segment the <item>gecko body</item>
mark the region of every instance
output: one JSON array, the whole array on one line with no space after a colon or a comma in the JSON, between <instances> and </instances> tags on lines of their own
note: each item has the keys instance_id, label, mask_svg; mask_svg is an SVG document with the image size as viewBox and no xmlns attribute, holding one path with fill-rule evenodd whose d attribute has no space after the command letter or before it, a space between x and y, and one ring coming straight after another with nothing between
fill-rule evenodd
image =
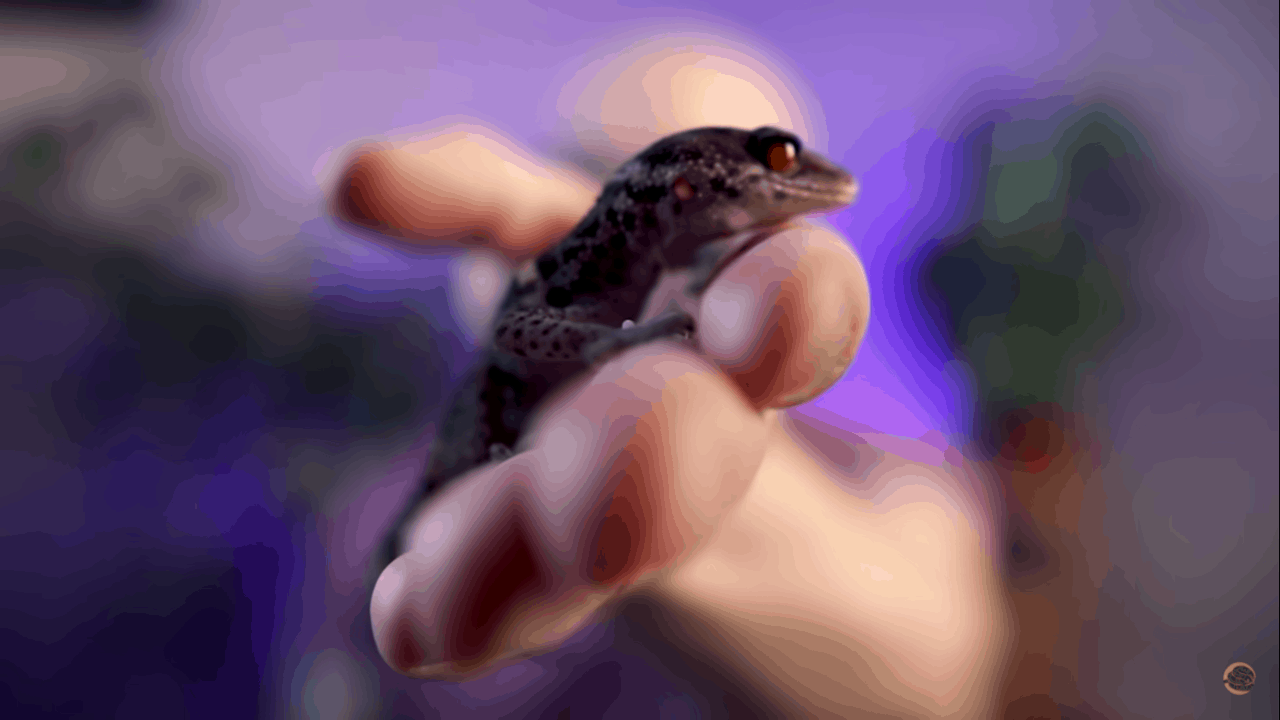
<instances>
[{"instance_id":1,"label":"gecko body","mask_svg":"<svg viewBox=\"0 0 1280 720\"><path fill-rule=\"evenodd\" d=\"M682 312L670 312L641 324L633 324L664 270L692 268L691 292L700 292L726 260L790 220L806 214L837 209L851 202L858 188L852 176L823 157L804 149L795 135L770 127L749 130L710 127L684 131L661 139L619 167L602 190L594 206L561 242L515 274L497 314L493 334L481 361L455 393L434 441L420 493L390 535L381 560L384 566L400 552L401 528L417 506L450 480L490 461L508 458L520 438L523 426L539 402L568 380L606 356L632 346L665 337L693 334L693 319Z\"/></svg>"}]
</instances>

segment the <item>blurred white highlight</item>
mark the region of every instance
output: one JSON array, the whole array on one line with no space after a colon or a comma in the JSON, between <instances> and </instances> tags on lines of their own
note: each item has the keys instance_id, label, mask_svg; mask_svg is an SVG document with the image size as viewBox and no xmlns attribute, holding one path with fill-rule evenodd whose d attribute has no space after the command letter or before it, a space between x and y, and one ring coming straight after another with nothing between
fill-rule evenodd
<instances>
[{"instance_id":1,"label":"blurred white highlight","mask_svg":"<svg viewBox=\"0 0 1280 720\"><path fill-rule=\"evenodd\" d=\"M506 263L496 255L486 252L478 251L464 253L453 259L449 265L450 284L449 289L451 310L471 342L479 342L493 321L497 307L510 276L510 271Z\"/></svg>"}]
</instances>

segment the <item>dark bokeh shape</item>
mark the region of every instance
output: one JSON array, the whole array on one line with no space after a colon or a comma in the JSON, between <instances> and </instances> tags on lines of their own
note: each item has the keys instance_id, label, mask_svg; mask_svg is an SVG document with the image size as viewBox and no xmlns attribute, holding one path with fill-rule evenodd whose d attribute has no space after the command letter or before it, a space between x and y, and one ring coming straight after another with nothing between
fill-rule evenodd
<instances>
[{"instance_id":1,"label":"dark bokeh shape","mask_svg":"<svg viewBox=\"0 0 1280 720\"><path fill-rule=\"evenodd\" d=\"M302 426L381 427L403 423L424 408L417 401L425 390L437 390L428 382L439 370L413 356L412 349L381 342L368 331L375 318L339 331L318 322L317 332L298 350L279 356L265 354L261 341L252 337L246 312L231 299L158 282L156 270L138 259L105 258L93 264L93 274L114 303L125 332L110 339L56 384L72 404L57 404L74 412L62 419L69 427L81 424L75 414L96 424L128 413L144 397L188 397L199 406L217 402L218 387L225 382L244 382L244 373L261 378L268 395L263 411L280 422ZM381 362L388 348L395 352L396 370ZM414 368L424 377L416 382L408 376ZM352 415L351 399L359 400L359 411ZM403 311L402 320L420 320Z\"/></svg>"},{"instance_id":2,"label":"dark bokeh shape","mask_svg":"<svg viewBox=\"0 0 1280 720\"><path fill-rule=\"evenodd\" d=\"M134 248L149 241L168 244L171 252L182 253L181 242L206 215L207 210L231 199L221 170L194 156L168 158L174 174L163 197L151 192L130 197L122 205L85 203L79 171L84 160L105 149L119 129L130 127L161 128L164 123L143 86L119 79L93 91L69 114L36 115L6 128L0 144L0 226L0 245L29 253L62 272L86 269L86 256L110 248ZM57 17L74 26L75 12L53 13L41 27L58 24Z\"/></svg>"},{"instance_id":3,"label":"dark bokeh shape","mask_svg":"<svg viewBox=\"0 0 1280 720\"><path fill-rule=\"evenodd\" d=\"M380 717L386 720L440 720L441 716L439 712L429 706L423 706L416 702L405 690L396 689L384 696L382 701L383 707Z\"/></svg>"},{"instance_id":4,"label":"dark bokeh shape","mask_svg":"<svg viewBox=\"0 0 1280 720\"><path fill-rule=\"evenodd\" d=\"M114 717L138 678L167 677L161 687L181 686L186 694L202 696L203 711L191 712L181 693L157 696L175 704L150 706L154 717L254 717L258 706L259 669L250 651L250 607L243 597L240 572L224 560L220 566L205 559L193 566L190 558L136 548L136 538L119 533L99 538L95 552L102 560L62 578L46 574L47 570L6 572L9 585L0 595L0 600L8 608L31 606L19 600L24 596L46 597L46 606L38 616L11 609L0 622L0 645L6 650L0 663L0 718L68 717L73 718ZM0 539L0 552L10 556L50 557L49 539L30 534Z\"/></svg>"},{"instance_id":5,"label":"dark bokeh shape","mask_svg":"<svg viewBox=\"0 0 1280 720\"><path fill-rule=\"evenodd\" d=\"M92 155L117 124L149 120L149 104L133 90L116 88L54 125L36 118L0 140L0 232L0 303L42 284L65 289L84 304L93 329L53 357L17 365L25 384L13 390L15 399L37 398L27 416L0 437L0 448L42 453L49 461L72 465L83 478L84 495L66 500L85 514L80 531L57 538L37 532L0 538L6 577L0 591L0 717L254 717L289 700L259 695L264 673L280 671L272 638L278 623L280 581L293 573L292 536L299 512L294 495L269 512L240 490L223 499L222 527L174 529L164 507L180 484L204 476L215 490L230 477L242 488L266 487L265 469L286 467L289 458L253 446L268 435L282 447L338 445L419 425L433 412L452 358L436 354L433 343L458 332L451 318L424 316L418 308L448 307L443 289L375 294L361 288L356 298L318 294L295 296L292 309L309 320L309 334L282 347L272 326L252 306L257 300L185 279L143 249L156 240L178 245L191 222L190 203L199 202L217 182L198 173L177 174L169 196L122 220L128 227L60 215L74 184L65 158ZM34 456L30 467L12 468L36 485L57 480ZM263 471L231 470L245 459L262 464Z\"/></svg>"},{"instance_id":6,"label":"dark bokeh shape","mask_svg":"<svg viewBox=\"0 0 1280 720\"><path fill-rule=\"evenodd\" d=\"M971 238L955 247L937 259L928 273L930 281L943 298L949 322L948 333L956 337L965 337L969 323L976 316L1008 313L1018 295L1018 276L1014 268L994 261L982 251L976 238Z\"/></svg>"},{"instance_id":7,"label":"dark bokeh shape","mask_svg":"<svg viewBox=\"0 0 1280 720\"><path fill-rule=\"evenodd\" d=\"M173 4L170 0L0 0L0 17L33 22L71 24L93 23L132 24L155 19L171 9Z\"/></svg>"},{"instance_id":8,"label":"dark bokeh shape","mask_svg":"<svg viewBox=\"0 0 1280 720\"><path fill-rule=\"evenodd\" d=\"M1017 276L1017 296L1006 317L1006 323L1011 328L1022 326L1038 327L1057 337L1080 320L1079 295L1074 277L1064 275L1030 266L1018 266L1016 270Z\"/></svg>"},{"instance_id":9,"label":"dark bokeh shape","mask_svg":"<svg viewBox=\"0 0 1280 720\"><path fill-rule=\"evenodd\" d=\"M1032 522L1019 514L1010 518L1007 534L1007 543L1009 551L1009 560L1008 569L1011 585L1015 588L1033 587L1059 574L1060 561L1048 544L1038 536Z\"/></svg>"},{"instance_id":10,"label":"dark bokeh shape","mask_svg":"<svg viewBox=\"0 0 1280 720\"><path fill-rule=\"evenodd\" d=\"M62 132L51 129L38 129L16 142L8 155L6 166L0 173L0 192L27 203L35 203L42 187L57 175L63 166L63 159L67 149L67 139ZM82 125L75 134L82 143L88 128Z\"/></svg>"},{"instance_id":11,"label":"dark bokeh shape","mask_svg":"<svg viewBox=\"0 0 1280 720\"><path fill-rule=\"evenodd\" d=\"M546 709L537 714L531 713L527 717L542 720L571 720L575 718L599 718L620 717L610 709L621 693L622 689L621 664L609 661L591 667L547 704ZM650 713L653 708L646 708Z\"/></svg>"},{"instance_id":12,"label":"dark bokeh shape","mask_svg":"<svg viewBox=\"0 0 1280 720\"><path fill-rule=\"evenodd\" d=\"M218 670L225 664L225 646L231 632L232 616L229 607L205 607L191 616L164 647L165 658L191 681L216 679ZM209 591L213 596L212 601L230 605L226 596L215 591ZM210 602L210 600L193 596L187 602Z\"/></svg>"},{"instance_id":13,"label":"dark bokeh shape","mask_svg":"<svg viewBox=\"0 0 1280 720\"><path fill-rule=\"evenodd\" d=\"M1113 231L1134 229L1140 219L1133 182L1152 182L1150 167L1129 153L1137 143L1118 134L1137 131L1120 127L1108 110L1093 110L1068 123L1052 152L1059 171L1054 194L1032 203L1023 216L1005 224L988 218L924 249L922 296L931 298L943 320L938 334L954 353L973 364L979 384L979 407L972 417L973 435L993 457L1000 452L1014 428L1005 427L1008 413L1040 403L1053 403L1072 412L1075 368L1086 362L1099 362L1119 346L1126 311L1135 301L1119 280L1131 271L1124 263L1138 248L1129 246L1120 253L1104 253L1103 242L1115 242ZM1013 372L1008 378L992 377L987 357L990 346L976 344L995 334ZM1042 342L1012 332L1024 327L1043 331L1052 341ZM991 166L987 179L978 182L990 194L990 177L997 177L1002 166ZM990 163L991 152L968 152Z\"/></svg>"}]
</instances>

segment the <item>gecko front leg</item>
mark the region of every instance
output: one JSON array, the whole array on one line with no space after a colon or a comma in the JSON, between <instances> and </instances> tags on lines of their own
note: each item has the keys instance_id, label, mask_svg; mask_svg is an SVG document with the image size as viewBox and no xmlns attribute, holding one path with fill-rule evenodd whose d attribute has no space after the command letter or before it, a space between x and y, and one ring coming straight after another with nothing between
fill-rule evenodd
<instances>
[{"instance_id":1,"label":"gecko front leg","mask_svg":"<svg viewBox=\"0 0 1280 720\"><path fill-rule=\"evenodd\" d=\"M583 359L589 364L595 364L606 356L612 355L634 346L662 339L675 337L692 338L696 327L694 319L682 311L674 311L660 316L641 324L624 323L622 327L613 330L584 348Z\"/></svg>"},{"instance_id":2,"label":"gecko front leg","mask_svg":"<svg viewBox=\"0 0 1280 720\"><path fill-rule=\"evenodd\" d=\"M583 362L590 365L607 355L611 355L633 346L668 337L691 337L695 327L693 318L682 312L670 312L641 324L628 321L621 327L614 327L593 321L600 313L589 305L562 308L522 308L511 311L499 321L494 341L497 349L527 360L538 361Z\"/></svg>"}]
</instances>

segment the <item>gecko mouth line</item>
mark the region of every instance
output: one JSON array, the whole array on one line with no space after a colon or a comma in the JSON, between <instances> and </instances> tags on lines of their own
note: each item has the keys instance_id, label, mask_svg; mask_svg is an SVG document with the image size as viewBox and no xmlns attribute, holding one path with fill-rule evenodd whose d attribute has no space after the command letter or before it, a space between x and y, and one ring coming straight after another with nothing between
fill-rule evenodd
<instances>
[{"instance_id":1,"label":"gecko mouth line","mask_svg":"<svg viewBox=\"0 0 1280 720\"><path fill-rule=\"evenodd\" d=\"M857 195L859 188L857 181L852 181L837 189L804 183L770 180L766 180L767 185L774 190L785 190L811 198L828 200L835 204L845 205L850 203Z\"/></svg>"}]
</instances>

